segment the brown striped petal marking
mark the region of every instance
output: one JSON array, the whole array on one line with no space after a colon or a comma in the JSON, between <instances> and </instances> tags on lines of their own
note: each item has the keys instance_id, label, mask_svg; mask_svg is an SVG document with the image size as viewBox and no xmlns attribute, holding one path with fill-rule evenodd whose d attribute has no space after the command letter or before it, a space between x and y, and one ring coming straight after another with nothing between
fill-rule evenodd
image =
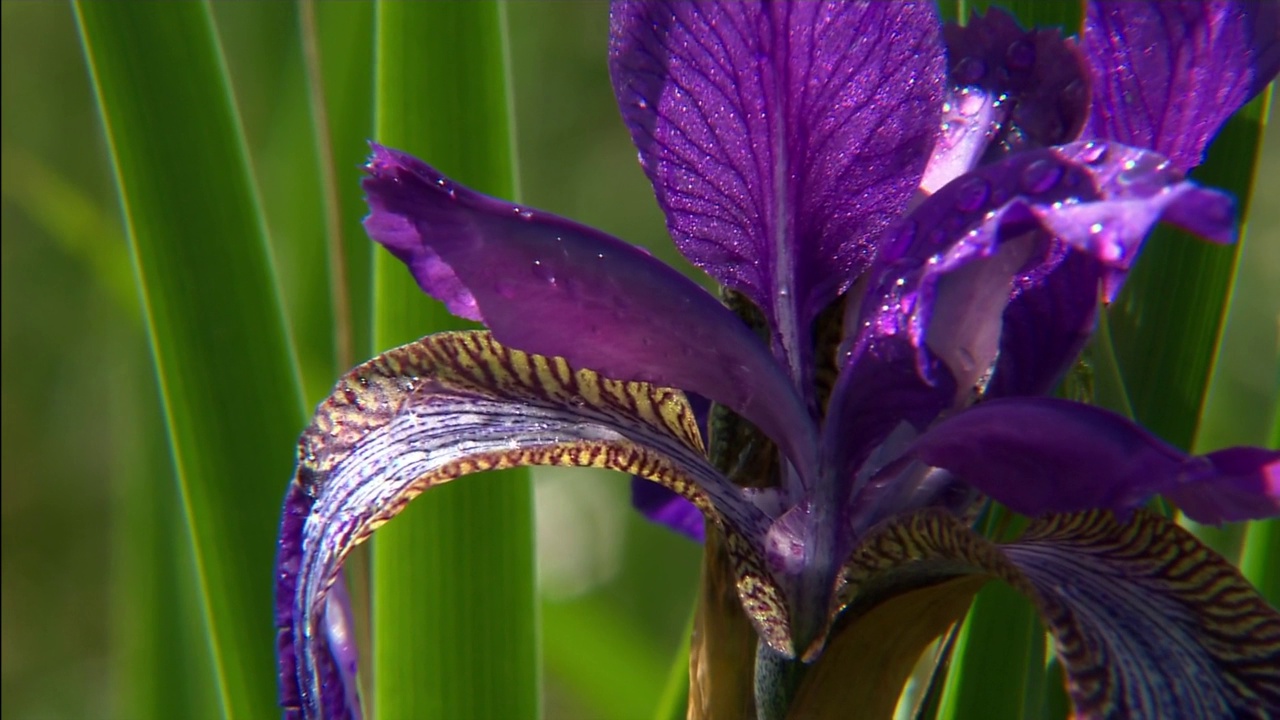
<instances>
[{"instance_id":1,"label":"brown striped petal marking","mask_svg":"<svg viewBox=\"0 0 1280 720\"><path fill-rule=\"evenodd\" d=\"M1140 511L1124 523L1106 511L1053 515L1032 522L1021 539L999 546L971 532L961 521L943 512L930 510L891 520L877 528L851 556L836 596L838 612L845 610L829 643L840 643L839 635L873 613L878 606L906 592L972 574L1003 580L1032 599L1055 640L1077 718L1280 718L1280 616L1230 564L1183 529L1156 514Z\"/></svg>"},{"instance_id":2,"label":"brown striped petal marking","mask_svg":"<svg viewBox=\"0 0 1280 720\"><path fill-rule=\"evenodd\" d=\"M646 477L689 499L724 533L735 567L740 598L764 635L780 647L790 647L785 614L772 578L761 566L755 540L762 534L768 519L706 461L702 439L683 392L639 382L614 381L570 366L562 359L528 354L503 347L485 331L440 333L385 353L347 373L320 407L299 441L299 462L282 519L276 594L282 704L307 716L329 716L319 706L332 703L334 671L320 624L327 594L347 553L423 491L470 473L526 465L598 467Z\"/></svg>"}]
</instances>

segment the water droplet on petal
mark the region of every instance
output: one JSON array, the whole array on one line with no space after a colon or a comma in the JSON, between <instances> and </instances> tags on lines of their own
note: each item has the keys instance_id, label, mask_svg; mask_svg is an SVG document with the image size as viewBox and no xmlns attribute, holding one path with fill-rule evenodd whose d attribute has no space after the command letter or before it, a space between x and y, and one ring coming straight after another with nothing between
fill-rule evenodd
<instances>
[{"instance_id":1,"label":"water droplet on petal","mask_svg":"<svg viewBox=\"0 0 1280 720\"><path fill-rule=\"evenodd\" d=\"M967 213L975 212L983 207L990 195L990 184L983 178L975 177L965 181L957 191L956 208L962 212Z\"/></svg>"},{"instance_id":2,"label":"water droplet on petal","mask_svg":"<svg viewBox=\"0 0 1280 720\"><path fill-rule=\"evenodd\" d=\"M534 260L532 268L533 275L540 280L553 284L557 281L553 269L546 263L540 260Z\"/></svg>"},{"instance_id":3,"label":"water droplet on petal","mask_svg":"<svg viewBox=\"0 0 1280 720\"><path fill-rule=\"evenodd\" d=\"M1025 39L1021 39L1012 43L1009 47L1006 54L1006 60L1010 68L1017 70L1024 71L1029 69L1035 64L1036 58L1036 50L1034 45Z\"/></svg>"},{"instance_id":4,"label":"water droplet on petal","mask_svg":"<svg viewBox=\"0 0 1280 720\"><path fill-rule=\"evenodd\" d=\"M975 84L984 78L987 73L986 63L982 59L974 57L965 57L958 62L956 67L955 74L956 79L962 84L969 85Z\"/></svg>"},{"instance_id":5,"label":"water droplet on petal","mask_svg":"<svg viewBox=\"0 0 1280 720\"><path fill-rule=\"evenodd\" d=\"M1028 164L1023 170L1021 177L1021 182L1024 192L1031 194L1037 194L1044 193L1052 189L1062 177L1063 169L1057 162L1044 158L1040 158Z\"/></svg>"},{"instance_id":6,"label":"water droplet on petal","mask_svg":"<svg viewBox=\"0 0 1280 720\"><path fill-rule=\"evenodd\" d=\"M514 213L523 220L533 220L533 214L531 210L525 209L517 206L513 208Z\"/></svg>"},{"instance_id":7,"label":"water droplet on petal","mask_svg":"<svg viewBox=\"0 0 1280 720\"><path fill-rule=\"evenodd\" d=\"M1083 148L1080 153L1080 159L1085 163L1091 165L1098 165L1106 159L1108 148L1106 144L1095 142L1089 142Z\"/></svg>"}]
</instances>

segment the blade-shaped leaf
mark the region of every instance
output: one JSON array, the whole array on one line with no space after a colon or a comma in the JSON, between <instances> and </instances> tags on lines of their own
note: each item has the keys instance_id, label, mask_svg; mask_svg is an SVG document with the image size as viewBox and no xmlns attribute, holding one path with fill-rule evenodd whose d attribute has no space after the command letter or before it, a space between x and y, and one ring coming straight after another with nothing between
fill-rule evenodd
<instances>
[{"instance_id":1,"label":"blade-shaped leaf","mask_svg":"<svg viewBox=\"0 0 1280 720\"><path fill-rule=\"evenodd\" d=\"M534 589L532 496L526 471L513 471L500 478L441 489L381 533L372 550L374 709L380 718L535 717L540 713L536 599ZM503 6L493 3L379 3L376 7L375 139L419 152L484 191L509 198L516 195L516 173L512 139ZM460 326L437 303L422 295L403 266L381 250L374 257L373 343L375 352L437 330Z\"/></svg>"},{"instance_id":2,"label":"blade-shaped leaf","mask_svg":"<svg viewBox=\"0 0 1280 720\"><path fill-rule=\"evenodd\" d=\"M270 575L280 487L269 478L286 476L293 436L302 419L298 380L285 330L259 208L208 7L199 3L152 6L121 3L82 3L75 7L112 155L146 314L178 477L195 546L223 709L230 717L258 717L276 698L271 639L261 632L269 617L269 596L261 580Z\"/></svg>"}]
</instances>

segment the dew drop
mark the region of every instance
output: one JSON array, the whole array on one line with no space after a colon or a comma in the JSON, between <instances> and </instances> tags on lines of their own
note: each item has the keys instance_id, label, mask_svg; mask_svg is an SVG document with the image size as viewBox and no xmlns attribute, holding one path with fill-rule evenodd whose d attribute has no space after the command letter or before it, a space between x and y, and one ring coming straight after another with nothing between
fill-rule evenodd
<instances>
[{"instance_id":1,"label":"dew drop","mask_svg":"<svg viewBox=\"0 0 1280 720\"><path fill-rule=\"evenodd\" d=\"M1062 167L1054 161L1044 158L1040 158L1028 164L1023 170L1021 177L1021 182L1024 192L1035 194L1045 193L1053 188L1061 178L1063 173Z\"/></svg>"},{"instance_id":2,"label":"dew drop","mask_svg":"<svg viewBox=\"0 0 1280 720\"><path fill-rule=\"evenodd\" d=\"M1082 149L1080 153L1080 159L1085 163L1091 165L1097 165L1103 162L1106 158L1108 149L1106 144L1095 142L1088 142Z\"/></svg>"},{"instance_id":3,"label":"dew drop","mask_svg":"<svg viewBox=\"0 0 1280 720\"><path fill-rule=\"evenodd\" d=\"M956 78L960 83L968 85L974 84L983 79L987 73L986 63L982 59L974 57L965 57L959 61L956 67L955 74Z\"/></svg>"},{"instance_id":4,"label":"dew drop","mask_svg":"<svg viewBox=\"0 0 1280 720\"><path fill-rule=\"evenodd\" d=\"M557 281L553 270L549 265L540 260L534 260L532 267L533 275L540 280L553 284Z\"/></svg>"},{"instance_id":5,"label":"dew drop","mask_svg":"<svg viewBox=\"0 0 1280 720\"><path fill-rule=\"evenodd\" d=\"M990 184L985 179L976 177L966 181L957 191L956 208L962 212L967 213L975 212L984 206L990 195Z\"/></svg>"},{"instance_id":6,"label":"dew drop","mask_svg":"<svg viewBox=\"0 0 1280 720\"><path fill-rule=\"evenodd\" d=\"M520 218L524 220L532 220L533 214L531 210L525 209L517 206L513 208L514 213Z\"/></svg>"},{"instance_id":7,"label":"dew drop","mask_svg":"<svg viewBox=\"0 0 1280 720\"><path fill-rule=\"evenodd\" d=\"M1033 44L1024 39L1020 39L1012 43L1009 47L1006 54L1006 60L1010 68L1017 70L1024 71L1029 69L1035 64L1036 58L1036 50Z\"/></svg>"}]
</instances>

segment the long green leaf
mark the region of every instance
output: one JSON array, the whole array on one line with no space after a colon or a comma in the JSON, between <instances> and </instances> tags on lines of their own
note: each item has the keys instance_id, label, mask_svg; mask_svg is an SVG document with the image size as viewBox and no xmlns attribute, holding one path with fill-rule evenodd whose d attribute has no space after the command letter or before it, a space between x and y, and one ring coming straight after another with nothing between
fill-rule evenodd
<instances>
[{"instance_id":1,"label":"long green leaf","mask_svg":"<svg viewBox=\"0 0 1280 720\"><path fill-rule=\"evenodd\" d=\"M78 3L75 8L111 152L138 280L142 293L177 476L193 541L223 713L234 718L273 717L276 691L272 626L271 577L280 498L292 464L293 446L302 417L298 377L286 334L263 225L224 66L207 4Z\"/></svg>"},{"instance_id":2,"label":"long green leaf","mask_svg":"<svg viewBox=\"0 0 1280 720\"><path fill-rule=\"evenodd\" d=\"M537 718L540 706L533 554L533 509L527 471L466 479L426 494L380 532L373 545L374 713L380 718ZM516 196L503 6L490 3L406 3L382 2L377 7L376 141L415 153L457 179L492 195ZM384 349L457 324L415 286L402 264L380 251L374 261L374 346Z\"/></svg>"},{"instance_id":3,"label":"long green leaf","mask_svg":"<svg viewBox=\"0 0 1280 720\"><path fill-rule=\"evenodd\" d=\"M1148 240L1118 300L1109 308L1114 341L1130 399L1139 422L1169 442L1188 450L1193 446L1208 386L1240 245L1216 246L1162 225ZM1238 198L1240 217L1247 219L1257 160L1257 152L1268 96L1264 93L1231 118L1210 147L1204 164L1194 170L1191 176L1200 183L1227 191Z\"/></svg>"}]
</instances>

